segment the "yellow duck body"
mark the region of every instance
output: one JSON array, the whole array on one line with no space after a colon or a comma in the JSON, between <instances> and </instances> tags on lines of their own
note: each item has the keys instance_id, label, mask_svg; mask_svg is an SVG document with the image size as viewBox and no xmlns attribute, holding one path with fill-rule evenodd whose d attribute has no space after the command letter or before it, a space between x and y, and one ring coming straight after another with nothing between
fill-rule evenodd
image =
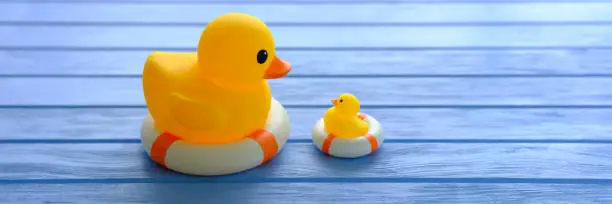
<instances>
[{"instance_id":1,"label":"yellow duck body","mask_svg":"<svg viewBox=\"0 0 612 204\"><path fill-rule=\"evenodd\" d=\"M272 98L269 85L265 79L273 79L285 76L291 68L288 63L276 57L274 43L271 33L265 24L255 17L246 14L230 13L221 16L209 23L201 35L197 52L154 52L147 58L143 71L143 90L148 109L155 122L155 127L161 131L171 133L187 141L206 144L215 144L235 142L244 138L257 129L264 128L270 108Z\"/></svg>"},{"instance_id":2,"label":"yellow duck body","mask_svg":"<svg viewBox=\"0 0 612 204\"><path fill-rule=\"evenodd\" d=\"M323 118L325 126L325 130L329 133L333 134L338 137L345 138L354 138L366 135L369 129L368 123L358 117L357 114L359 113L360 107L359 100L355 96L351 94L346 93L341 95L336 99L332 100L334 107L329 108L325 113Z\"/></svg>"}]
</instances>

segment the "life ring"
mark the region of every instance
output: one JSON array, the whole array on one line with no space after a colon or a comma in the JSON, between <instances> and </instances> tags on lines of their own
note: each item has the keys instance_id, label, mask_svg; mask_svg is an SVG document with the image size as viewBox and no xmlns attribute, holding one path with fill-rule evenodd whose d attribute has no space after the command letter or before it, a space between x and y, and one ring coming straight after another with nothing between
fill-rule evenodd
<instances>
[{"instance_id":1,"label":"life ring","mask_svg":"<svg viewBox=\"0 0 612 204\"><path fill-rule=\"evenodd\" d=\"M231 174L247 170L258 166L266 162L275 156L281 151L288 138L290 130L289 118L285 109L279 102L272 98L272 103L266 124L264 128L255 131L247 137L239 141L226 144L199 144L185 141L169 133L163 133L155 128L153 119L149 114L144 120L141 130L141 140L147 154L157 163L169 169L187 174L209 176Z\"/></svg>"},{"instance_id":2,"label":"life ring","mask_svg":"<svg viewBox=\"0 0 612 204\"><path fill-rule=\"evenodd\" d=\"M367 155L376 151L382 146L384 139L383 130L379 122L374 117L361 113L357 116L369 124L369 129L366 135L354 138L340 138L326 132L323 117L318 121L313 128L312 140L316 147L324 153L332 156L344 158L355 158Z\"/></svg>"}]
</instances>

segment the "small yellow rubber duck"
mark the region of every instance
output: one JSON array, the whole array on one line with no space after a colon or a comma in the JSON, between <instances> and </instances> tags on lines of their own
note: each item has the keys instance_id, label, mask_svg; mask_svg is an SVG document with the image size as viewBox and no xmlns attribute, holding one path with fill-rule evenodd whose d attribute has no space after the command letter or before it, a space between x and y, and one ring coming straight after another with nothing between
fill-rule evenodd
<instances>
[{"instance_id":1,"label":"small yellow rubber duck","mask_svg":"<svg viewBox=\"0 0 612 204\"><path fill-rule=\"evenodd\" d=\"M202 32L196 52L154 52L148 57L144 66L142 79L145 99L156 128L162 131L171 133L187 141L205 144L229 143L243 139L252 132L265 126L271 104L271 91L266 79L282 78L290 71L291 65L276 56L274 40L270 30L261 20L251 15L239 13L230 13L221 16L210 22Z\"/></svg>"},{"instance_id":2,"label":"small yellow rubber duck","mask_svg":"<svg viewBox=\"0 0 612 204\"><path fill-rule=\"evenodd\" d=\"M369 129L369 124L357 116L360 110L360 103L356 96L349 93L345 93L340 95L337 99L331 100L334 106L327 110L323 118L325 126L325 130L329 133L333 134L338 137L345 138L354 138L366 135Z\"/></svg>"}]
</instances>

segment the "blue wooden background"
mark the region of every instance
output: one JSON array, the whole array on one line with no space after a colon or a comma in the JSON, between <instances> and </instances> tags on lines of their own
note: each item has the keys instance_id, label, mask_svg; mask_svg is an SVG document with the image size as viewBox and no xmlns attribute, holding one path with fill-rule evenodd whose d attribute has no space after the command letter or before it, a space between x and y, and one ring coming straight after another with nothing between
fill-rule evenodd
<instances>
[{"instance_id":1,"label":"blue wooden background","mask_svg":"<svg viewBox=\"0 0 612 204\"><path fill-rule=\"evenodd\" d=\"M215 1L201 0L5 0L0 2L0 194L1 203L368 203L612 203L612 15L612 1L562 0L242 0ZM276 39L279 55L295 66L287 78L270 81L274 96L286 106L291 118L292 132L285 150L267 164L242 174L212 178L192 177L170 172L152 163L145 154L138 139L140 123L146 114L140 76L145 58L152 50L194 51L200 33L206 22L224 13L237 11L256 15L269 24ZM387 140L380 151L368 157L350 160L325 157L310 143L310 128L330 105L329 100L343 92L351 92L360 97L365 112L379 119L385 129Z\"/></svg>"}]
</instances>

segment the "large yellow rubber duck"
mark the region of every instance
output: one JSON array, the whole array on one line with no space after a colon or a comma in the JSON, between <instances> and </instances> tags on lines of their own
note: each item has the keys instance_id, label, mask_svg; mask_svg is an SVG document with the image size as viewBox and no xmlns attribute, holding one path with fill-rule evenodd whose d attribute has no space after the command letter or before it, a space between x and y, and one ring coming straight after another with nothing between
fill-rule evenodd
<instances>
[{"instance_id":1,"label":"large yellow rubber duck","mask_svg":"<svg viewBox=\"0 0 612 204\"><path fill-rule=\"evenodd\" d=\"M357 116L360 110L360 105L359 101L355 95L347 93L345 93L340 95L337 99L331 100L334 106L327 110L324 115L323 119L325 126L325 130L329 133L333 134L338 137L345 138L354 138L366 135L368 131L369 127L368 123L363 120Z\"/></svg>"},{"instance_id":2,"label":"large yellow rubber duck","mask_svg":"<svg viewBox=\"0 0 612 204\"><path fill-rule=\"evenodd\" d=\"M156 128L164 132L169 132L186 141L205 144L217 144L234 142L244 138L253 131L264 127L271 105L271 94L269 85L265 79L272 79L284 77L291 69L290 64L277 57L273 37L268 27L259 19L250 15L239 13L229 13L215 19L207 25L200 37L197 52L153 52L146 60L142 78L145 99Z\"/></svg>"}]
</instances>

